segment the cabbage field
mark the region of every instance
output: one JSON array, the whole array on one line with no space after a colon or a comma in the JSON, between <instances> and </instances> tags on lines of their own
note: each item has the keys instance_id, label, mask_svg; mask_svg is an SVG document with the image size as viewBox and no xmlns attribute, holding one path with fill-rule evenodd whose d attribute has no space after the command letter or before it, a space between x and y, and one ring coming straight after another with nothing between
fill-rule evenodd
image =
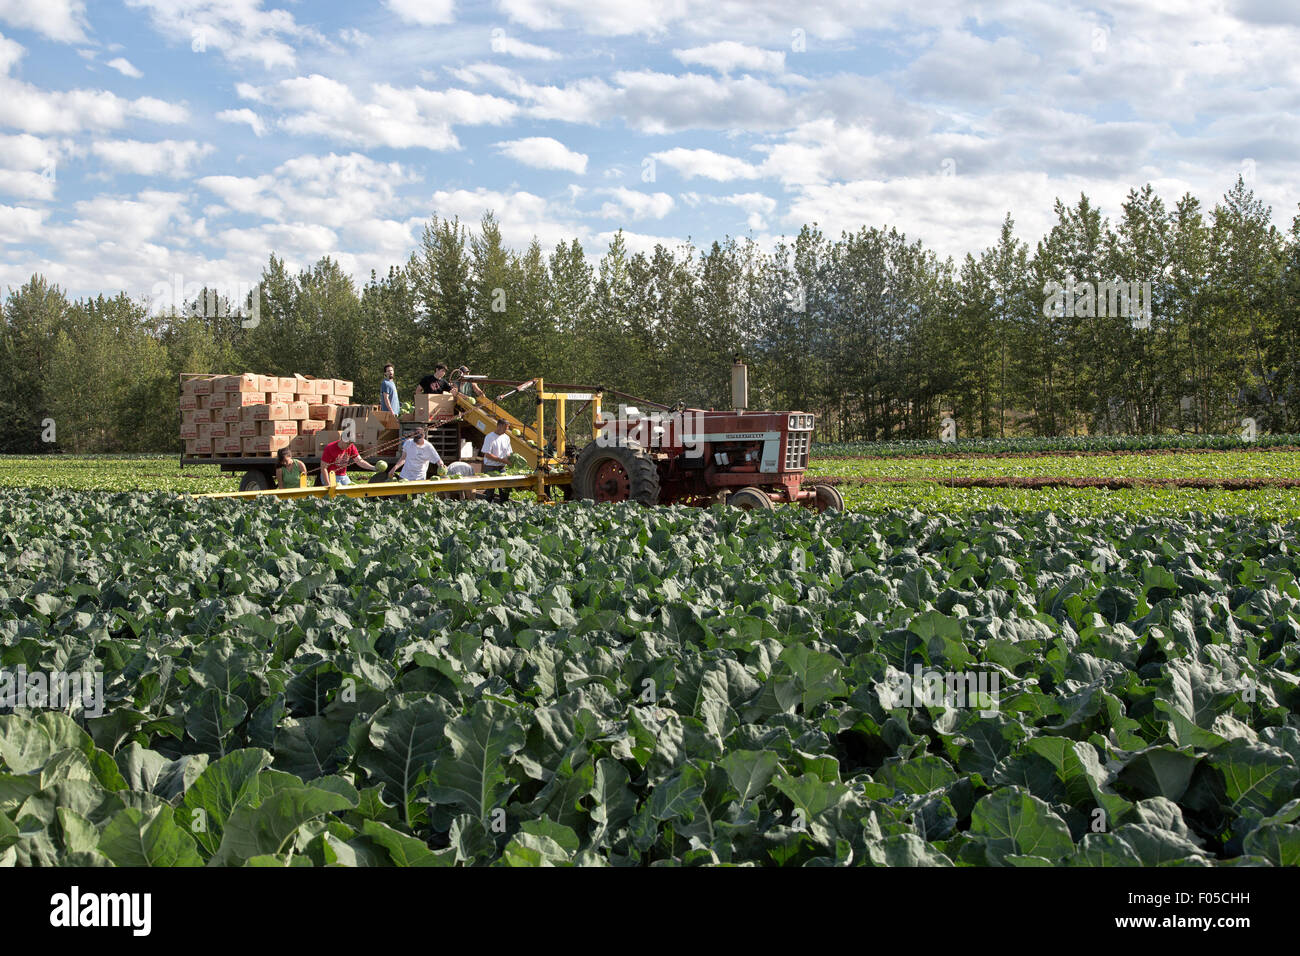
<instances>
[{"instance_id":1,"label":"cabbage field","mask_svg":"<svg viewBox=\"0 0 1300 956\"><path fill-rule=\"evenodd\" d=\"M1279 520L1229 514L1066 511L874 507L849 514L640 508L335 499L277 504L194 500L165 492L114 494L49 489L0 491L0 674L101 673L102 702L0 713L0 863L23 865L886 865L1292 865L1300 863L1300 523L1284 488ZM905 486L925 493L1046 492Z\"/></svg>"}]
</instances>

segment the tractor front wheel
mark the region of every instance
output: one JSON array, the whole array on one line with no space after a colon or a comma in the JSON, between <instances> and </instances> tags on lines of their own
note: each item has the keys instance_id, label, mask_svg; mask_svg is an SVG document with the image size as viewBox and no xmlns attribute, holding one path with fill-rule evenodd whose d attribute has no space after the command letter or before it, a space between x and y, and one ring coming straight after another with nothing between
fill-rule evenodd
<instances>
[{"instance_id":1,"label":"tractor front wheel","mask_svg":"<svg viewBox=\"0 0 1300 956\"><path fill-rule=\"evenodd\" d=\"M602 446L592 441L579 452L575 465L572 486L576 498L601 502L635 501L642 504L653 505L658 503L660 488L658 471L653 460L641 449L628 446Z\"/></svg>"},{"instance_id":2,"label":"tractor front wheel","mask_svg":"<svg viewBox=\"0 0 1300 956\"><path fill-rule=\"evenodd\" d=\"M771 497L764 491L754 486L745 486L732 493L727 500L729 505L745 510L775 510Z\"/></svg>"}]
</instances>

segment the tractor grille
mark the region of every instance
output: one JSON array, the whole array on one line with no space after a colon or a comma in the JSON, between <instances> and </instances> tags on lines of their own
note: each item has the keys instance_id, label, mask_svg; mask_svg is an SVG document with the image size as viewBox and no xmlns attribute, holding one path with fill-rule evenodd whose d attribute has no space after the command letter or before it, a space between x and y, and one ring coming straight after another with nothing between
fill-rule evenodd
<instances>
[{"instance_id":1,"label":"tractor grille","mask_svg":"<svg viewBox=\"0 0 1300 956\"><path fill-rule=\"evenodd\" d=\"M792 431L787 434L787 444L785 462L785 470L789 471L806 469L808 461L811 431L796 432Z\"/></svg>"}]
</instances>

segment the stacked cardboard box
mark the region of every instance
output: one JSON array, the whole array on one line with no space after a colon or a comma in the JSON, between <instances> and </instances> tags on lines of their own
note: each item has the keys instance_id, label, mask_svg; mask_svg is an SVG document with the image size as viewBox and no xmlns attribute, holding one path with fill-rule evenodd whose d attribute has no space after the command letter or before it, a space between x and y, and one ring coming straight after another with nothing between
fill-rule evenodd
<instances>
[{"instance_id":1,"label":"stacked cardboard box","mask_svg":"<svg viewBox=\"0 0 1300 956\"><path fill-rule=\"evenodd\" d=\"M316 437L326 433L337 439L340 412L351 400L354 383L344 380L316 379L298 375L288 377L246 373L241 375L193 377L183 380L180 399L181 431L186 456L271 457L287 446L297 455L315 455L323 445Z\"/></svg>"}]
</instances>

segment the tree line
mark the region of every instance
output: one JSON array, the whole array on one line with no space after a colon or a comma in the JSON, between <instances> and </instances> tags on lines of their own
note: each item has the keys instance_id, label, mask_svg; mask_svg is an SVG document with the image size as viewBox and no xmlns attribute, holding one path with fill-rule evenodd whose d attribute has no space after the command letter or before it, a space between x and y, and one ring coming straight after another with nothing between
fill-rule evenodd
<instances>
[{"instance_id":1,"label":"tree line","mask_svg":"<svg viewBox=\"0 0 1300 956\"><path fill-rule=\"evenodd\" d=\"M271 254L253 302L217 304L206 294L164 315L124 293L73 300L39 274L0 302L0 453L178 451L178 374L246 371L352 379L362 400L377 402L382 367L392 361L403 402L439 360L498 378L544 377L551 382L605 386L658 401L719 408L730 405L728 367L739 353L751 367L751 407L815 411L823 441L934 437L950 415L960 436L1238 431L1247 416L1263 431L1300 431L1300 215L1284 233L1241 178L1209 212L1189 194L1169 208L1149 185L1130 192L1113 224L1085 194L1073 206L1056 201L1054 226L1030 249L1007 217L994 244L956 263L891 228L867 228L830 239L813 224L767 250L746 238L631 253L620 232L594 262L577 240L560 242L548 256L535 240L522 254L508 249L490 212L476 227L434 216L407 261L360 287L329 257L295 274Z\"/></svg>"}]
</instances>

